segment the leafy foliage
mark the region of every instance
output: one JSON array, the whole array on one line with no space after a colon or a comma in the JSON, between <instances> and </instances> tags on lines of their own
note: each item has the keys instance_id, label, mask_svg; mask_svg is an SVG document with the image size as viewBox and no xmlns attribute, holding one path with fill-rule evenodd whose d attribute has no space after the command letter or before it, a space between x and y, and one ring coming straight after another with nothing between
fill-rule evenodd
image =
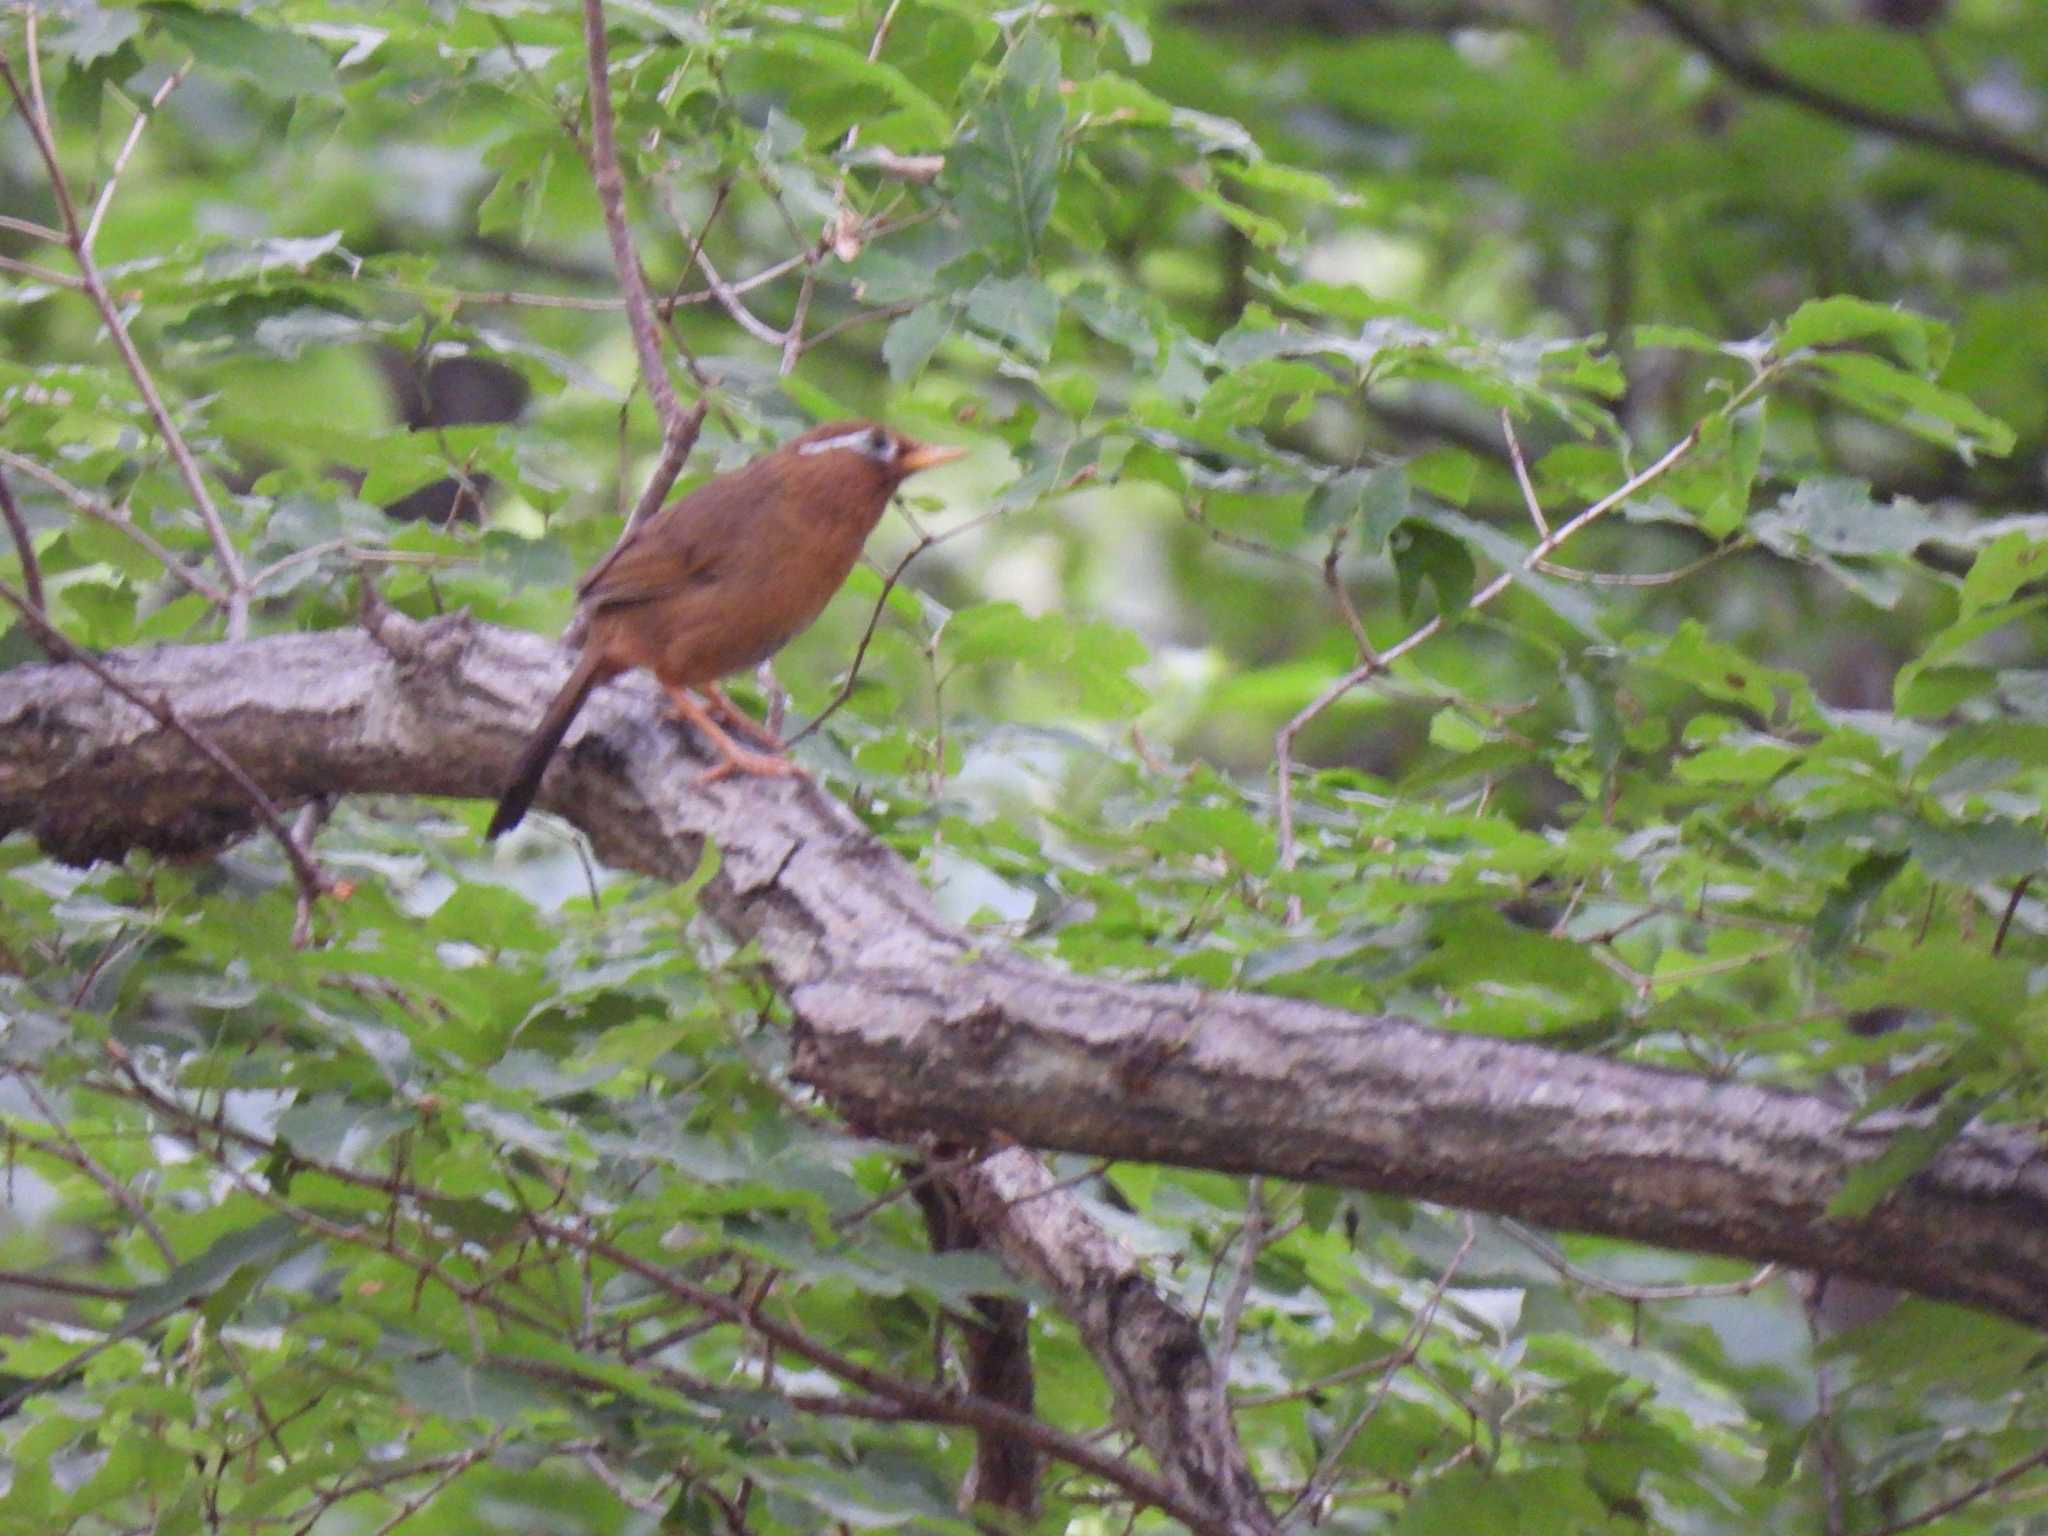
<instances>
[{"instance_id":1,"label":"leafy foliage","mask_svg":"<svg viewBox=\"0 0 2048 1536\"><path fill-rule=\"evenodd\" d=\"M640 256L710 413L687 475L727 470L807 422L863 411L977 450L877 536L882 568L923 543L848 676L880 580L867 573L780 665L799 718L847 692L808 760L926 875L951 915L1083 970L1266 991L1927 1113L1838 1194L1837 1214L1867 1213L1969 1123L2040 1123L2048 1099L2043 866L2048 722L2040 649L2043 178L1731 87L1621 7L1584 3L1557 37L1512 16L1457 32L1245 30L1217 8L613 2L611 80ZM479 805L339 805L317 853L353 895L320 906L304 948L290 870L255 840L202 862L62 868L21 837L0 845L11 1274L25 1275L6 1342L0 1531L966 1528L967 1429L853 1413L831 1371L706 1311L719 1296L904 1382L957 1381L957 1326L981 1297L1026 1293L982 1254L933 1252L898 1158L790 1089L775 998L696 921L690 895L597 873L555 828L486 852ZM585 51L574 7L72 4L37 19L40 80L107 289L218 511L219 534L53 229L65 216L22 123L0 136L0 455L58 628L91 647L218 640L239 578L255 631L347 625L361 577L399 608L552 630L644 480L659 430L633 375L588 166ZM1232 1284L1239 1433L1274 1500L1349 1530L1741 1531L1903 1520L2036 1451L2048 1429L2035 1340L1985 1318L1910 1300L1844 1333L1728 1263L1541 1236L1408 1203L1126 1165L1061 1171L1168 1294L1218 1327ZM1908 36L1743 0L1781 65L1903 112L2038 113L2048 36L2015 6L1956 4L1938 71ZM1111 1390L1056 1306L1030 1320L1039 1417L1082 1436L1110 1426ZM1110 1486L1069 1474L1046 1483L1041 1526L1111 1530ZM2020 1529L2048 1499L2038 1474L1927 1529ZM440 481L488 506L481 519L387 514ZM0 42L26 83L29 21L12 14ZM454 410L462 378L511 409ZM38 659L17 622L0 664Z\"/></svg>"}]
</instances>

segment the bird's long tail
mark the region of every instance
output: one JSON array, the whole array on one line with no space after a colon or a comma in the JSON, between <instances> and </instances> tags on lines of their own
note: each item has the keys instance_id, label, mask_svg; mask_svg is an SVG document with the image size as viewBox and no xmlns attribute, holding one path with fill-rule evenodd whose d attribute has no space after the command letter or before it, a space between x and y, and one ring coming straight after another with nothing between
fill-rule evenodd
<instances>
[{"instance_id":1,"label":"bird's long tail","mask_svg":"<svg viewBox=\"0 0 2048 1536\"><path fill-rule=\"evenodd\" d=\"M586 650L574 671L545 711L542 721L525 746L484 836L492 840L517 825L530 807L548 765L566 733L594 687L617 671L605 665L594 650Z\"/></svg>"}]
</instances>

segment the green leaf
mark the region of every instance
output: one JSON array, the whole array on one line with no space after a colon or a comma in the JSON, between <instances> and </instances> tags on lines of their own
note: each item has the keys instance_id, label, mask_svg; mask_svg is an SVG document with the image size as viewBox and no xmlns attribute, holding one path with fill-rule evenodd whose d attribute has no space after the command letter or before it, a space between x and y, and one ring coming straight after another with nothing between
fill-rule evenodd
<instances>
[{"instance_id":1,"label":"green leaf","mask_svg":"<svg viewBox=\"0 0 2048 1536\"><path fill-rule=\"evenodd\" d=\"M1711 698L1738 703L1767 719L1774 710L1776 686L1800 687L1797 675L1758 666L1751 659L1732 647L1713 640L1696 620L1687 620L1653 658L1660 669L1685 680Z\"/></svg>"},{"instance_id":2,"label":"green leaf","mask_svg":"<svg viewBox=\"0 0 2048 1536\"><path fill-rule=\"evenodd\" d=\"M123 1326L131 1326L162 1315L199 1296L209 1294L246 1265L268 1267L311 1241L293 1219L281 1215L269 1217L221 1237L200 1255L181 1264L161 1280L137 1290L123 1313Z\"/></svg>"},{"instance_id":3,"label":"green leaf","mask_svg":"<svg viewBox=\"0 0 2048 1536\"><path fill-rule=\"evenodd\" d=\"M1027 276L986 278L967 295L965 311L970 322L1035 361L1043 361L1049 354L1059 311L1058 299L1048 286Z\"/></svg>"},{"instance_id":4,"label":"green leaf","mask_svg":"<svg viewBox=\"0 0 2048 1536\"><path fill-rule=\"evenodd\" d=\"M230 11L199 11L187 5L159 3L145 9L176 40L189 49L202 66L224 70L245 79L264 93L281 98L338 95L339 85L327 53L314 42L295 33L262 26Z\"/></svg>"},{"instance_id":5,"label":"green leaf","mask_svg":"<svg viewBox=\"0 0 2048 1536\"><path fill-rule=\"evenodd\" d=\"M1938 374L1947 364L1952 339L1949 326L1904 309L1845 295L1805 302L1785 323L1776 348L1782 356L1797 349L1876 339L1887 343L1904 366L1919 374Z\"/></svg>"},{"instance_id":6,"label":"green leaf","mask_svg":"<svg viewBox=\"0 0 2048 1536\"><path fill-rule=\"evenodd\" d=\"M942 184L972 244L1007 271L1037 264L1041 236L1051 217L1058 192L1060 138L1066 115L1059 93L1059 53L1041 30L1028 31L1008 52L995 87L970 116L967 130L950 148Z\"/></svg>"},{"instance_id":7,"label":"green leaf","mask_svg":"<svg viewBox=\"0 0 2048 1536\"><path fill-rule=\"evenodd\" d=\"M1827 895L1809 933L1809 949L1816 959L1826 962L1839 954L1872 903L1908 864L1908 855L1897 850L1871 853L1859 862L1844 881Z\"/></svg>"},{"instance_id":8,"label":"green leaf","mask_svg":"<svg viewBox=\"0 0 2048 1536\"><path fill-rule=\"evenodd\" d=\"M1750 519L1750 529L1765 545L1791 558L1808 558L1817 553L1851 556L1907 555L1939 532L1926 510L1909 501L1876 502L1863 481L1834 477L1817 477L1803 481L1774 508Z\"/></svg>"},{"instance_id":9,"label":"green leaf","mask_svg":"<svg viewBox=\"0 0 2048 1536\"><path fill-rule=\"evenodd\" d=\"M1961 396L1868 354L1821 354L1809 365L1821 373L1827 390L1874 419L1968 455L1980 449L1995 455L2009 454L2017 438L2013 428Z\"/></svg>"},{"instance_id":10,"label":"green leaf","mask_svg":"<svg viewBox=\"0 0 2048 1536\"><path fill-rule=\"evenodd\" d=\"M392 1384L408 1403L418 1410L456 1420L481 1420L500 1426L514 1426L533 1414L556 1411L559 1390L502 1366L476 1366L438 1352L426 1358L400 1361L392 1367Z\"/></svg>"},{"instance_id":11,"label":"green leaf","mask_svg":"<svg viewBox=\"0 0 2048 1536\"><path fill-rule=\"evenodd\" d=\"M982 603L956 611L947 621L940 638L943 651L958 665L1014 664L1060 682L1077 692L1084 708L1095 714L1118 717L1136 712L1146 695L1127 675L1146 658L1145 648L1131 632L1102 622L1077 623L1063 615L1028 616L1013 602Z\"/></svg>"},{"instance_id":12,"label":"green leaf","mask_svg":"<svg viewBox=\"0 0 2048 1536\"><path fill-rule=\"evenodd\" d=\"M1448 618L1462 611L1469 601L1476 582L1476 566L1463 541L1413 517L1401 523L1389 537L1388 548L1393 558L1403 614L1415 615L1423 586L1429 586L1435 593L1438 612Z\"/></svg>"},{"instance_id":13,"label":"green leaf","mask_svg":"<svg viewBox=\"0 0 2048 1536\"><path fill-rule=\"evenodd\" d=\"M1967 613L1929 638L1920 653L1901 667L1894 680L1894 703L1900 713L1923 717L1941 714L1962 700L1995 687L1997 676L1988 666L1957 666L1951 659L1972 648L1998 630L2041 611L2048 603L2048 597L2040 596L2011 601Z\"/></svg>"},{"instance_id":14,"label":"green leaf","mask_svg":"<svg viewBox=\"0 0 2048 1536\"><path fill-rule=\"evenodd\" d=\"M1361 521L1360 547L1372 553L1382 549L1393 530L1409 513L1410 491L1407 471L1402 465L1384 465L1371 468L1349 470L1319 486L1307 501L1303 524L1305 533L1322 534L1355 519Z\"/></svg>"},{"instance_id":15,"label":"green leaf","mask_svg":"<svg viewBox=\"0 0 2048 1536\"><path fill-rule=\"evenodd\" d=\"M884 138L905 148L943 145L950 138L952 125L947 113L893 63L867 57L866 49L798 27L776 26L752 30L744 51L774 61L765 78L799 82L805 96L838 95L847 98L828 123L810 125L835 136L847 126L842 116L855 113L871 138L879 126ZM894 124L876 124L882 114L869 105L886 103Z\"/></svg>"},{"instance_id":16,"label":"green leaf","mask_svg":"<svg viewBox=\"0 0 2048 1536\"><path fill-rule=\"evenodd\" d=\"M1875 1209L1885 1196L1919 1172L1963 1132L1983 1107L1983 1098L1959 1094L1946 1100L1931 1123L1906 1127L1895 1133L1881 1153L1851 1169L1844 1177L1841 1188L1827 1206L1826 1214L1834 1220L1858 1221Z\"/></svg>"},{"instance_id":17,"label":"green leaf","mask_svg":"<svg viewBox=\"0 0 2048 1536\"><path fill-rule=\"evenodd\" d=\"M882 344L882 355L888 368L892 385L901 388L915 381L952 327L954 310L947 303L926 303L896 319L888 328Z\"/></svg>"},{"instance_id":18,"label":"green leaf","mask_svg":"<svg viewBox=\"0 0 2048 1536\"><path fill-rule=\"evenodd\" d=\"M1961 592L1963 616L1968 616L1991 606L2009 601L2022 586L2048 575L2048 545L2019 530L1998 537L1979 552L1965 578Z\"/></svg>"}]
</instances>

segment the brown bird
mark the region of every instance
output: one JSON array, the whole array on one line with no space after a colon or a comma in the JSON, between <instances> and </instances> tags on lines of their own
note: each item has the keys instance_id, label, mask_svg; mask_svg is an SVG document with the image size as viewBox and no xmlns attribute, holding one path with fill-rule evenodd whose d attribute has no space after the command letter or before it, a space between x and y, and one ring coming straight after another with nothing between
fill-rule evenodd
<instances>
[{"instance_id":1,"label":"brown bird","mask_svg":"<svg viewBox=\"0 0 2048 1536\"><path fill-rule=\"evenodd\" d=\"M966 449L920 444L873 422L841 422L815 428L731 474L711 480L647 519L583 577L578 587L579 613L566 638L582 645L579 663L547 709L521 756L485 835L494 839L523 819L552 756L593 688L638 666L652 671L680 717L709 739L721 758L698 779L703 784L734 774L802 775L773 735L740 712L716 686L721 677L763 662L811 623L841 586L896 489L912 473L962 457ZM753 751L735 743L714 714L776 755Z\"/></svg>"}]
</instances>

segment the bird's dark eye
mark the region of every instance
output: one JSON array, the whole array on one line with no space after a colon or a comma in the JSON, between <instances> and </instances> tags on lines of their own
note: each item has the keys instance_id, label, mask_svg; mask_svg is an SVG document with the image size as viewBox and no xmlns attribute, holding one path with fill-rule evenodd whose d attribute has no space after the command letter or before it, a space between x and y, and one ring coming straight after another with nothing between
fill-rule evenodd
<instances>
[{"instance_id":1,"label":"bird's dark eye","mask_svg":"<svg viewBox=\"0 0 2048 1536\"><path fill-rule=\"evenodd\" d=\"M885 464L893 462L896 455L896 442L892 436L880 428L876 428L869 433L863 446L864 453L869 457Z\"/></svg>"}]
</instances>

